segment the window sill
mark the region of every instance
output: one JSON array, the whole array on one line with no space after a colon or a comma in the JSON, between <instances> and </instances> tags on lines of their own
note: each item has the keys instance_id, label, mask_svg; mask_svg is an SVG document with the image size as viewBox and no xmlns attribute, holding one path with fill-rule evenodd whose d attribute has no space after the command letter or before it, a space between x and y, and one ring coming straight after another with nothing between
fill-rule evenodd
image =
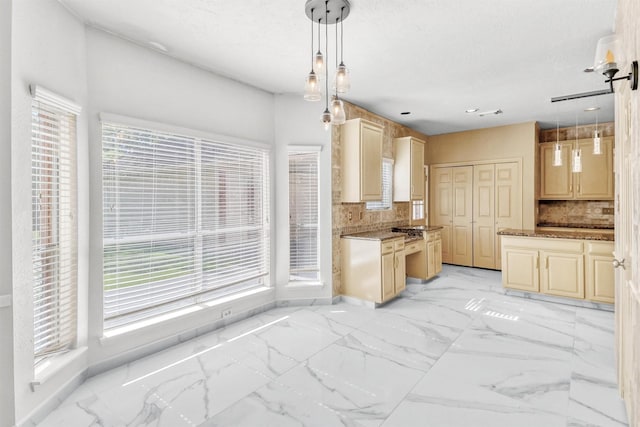
<instances>
[{"instance_id":1,"label":"window sill","mask_svg":"<svg viewBox=\"0 0 640 427\"><path fill-rule=\"evenodd\" d=\"M130 324L104 331L103 336L99 341L101 345L107 345L114 341L143 332L143 331L168 321L190 315L199 312L204 312L210 310L220 310L239 300L249 297L258 297L274 291L272 287L262 286L248 290L186 307L181 309L143 320Z\"/></svg>"},{"instance_id":2,"label":"window sill","mask_svg":"<svg viewBox=\"0 0 640 427\"><path fill-rule=\"evenodd\" d=\"M303 288L318 287L322 287L325 285L324 282L320 281L289 281L287 285L288 288L293 288L298 287Z\"/></svg>"},{"instance_id":3,"label":"window sill","mask_svg":"<svg viewBox=\"0 0 640 427\"><path fill-rule=\"evenodd\" d=\"M68 366L86 355L88 348L85 346L65 352L61 354L49 357L36 366L34 370L34 378L30 385L32 392L39 386L47 382L58 373Z\"/></svg>"}]
</instances>

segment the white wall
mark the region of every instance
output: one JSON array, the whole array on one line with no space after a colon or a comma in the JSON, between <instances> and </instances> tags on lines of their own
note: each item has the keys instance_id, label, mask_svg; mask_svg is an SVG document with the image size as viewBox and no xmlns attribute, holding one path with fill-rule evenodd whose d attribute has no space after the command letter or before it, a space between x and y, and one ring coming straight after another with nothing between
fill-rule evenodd
<instances>
[{"instance_id":1,"label":"white wall","mask_svg":"<svg viewBox=\"0 0 640 427\"><path fill-rule=\"evenodd\" d=\"M93 373L191 336L191 331L220 320L222 309L211 309L107 340L102 340L102 203L101 180L101 130L98 114L104 112L125 116L272 145L274 137L273 94L219 76L176 60L168 56L94 29L87 28L87 67L89 91L89 136L90 142L89 163L91 167L90 185L91 191L91 274L89 298L89 365L96 367ZM244 312L275 301L272 293L244 301L233 306L233 313Z\"/></svg>"},{"instance_id":2,"label":"white wall","mask_svg":"<svg viewBox=\"0 0 640 427\"><path fill-rule=\"evenodd\" d=\"M277 233L276 237L277 257L275 272L277 289L277 297L279 301L287 300L291 301L302 300L308 303L318 299L328 301L332 298L331 219L331 131L325 131L320 119L324 106L317 102L308 102L298 95L277 95L275 102L275 138L276 142L275 177L275 199L277 216L275 217ZM289 270L288 157L287 147L290 145L311 145L322 146L320 158L320 257L322 286L288 286Z\"/></svg>"},{"instance_id":3,"label":"white wall","mask_svg":"<svg viewBox=\"0 0 640 427\"><path fill-rule=\"evenodd\" d=\"M28 88L30 84L37 84L75 101L81 105L86 106L86 52L84 27L55 0L17 0L13 2L11 33L12 53L11 99L12 111L11 125L12 209L13 300L15 401L16 422L20 422L45 401L86 369L86 360L77 359L33 391L29 388L34 375L31 240L31 98ZM87 274L87 187L80 185L78 198L79 216L85 220L79 222L79 257L80 317L86 310L86 304L82 303L82 295L86 294ZM78 140L79 154L86 153L87 139L86 112L78 119ZM86 182L87 171L85 162L80 161L79 182ZM81 329L80 345L85 338ZM3 19L6 11L3 6Z\"/></svg>"},{"instance_id":4,"label":"white wall","mask_svg":"<svg viewBox=\"0 0 640 427\"><path fill-rule=\"evenodd\" d=\"M0 0L0 66L0 242L4 242L0 247L0 296L12 295L12 288L11 219L11 15L11 0ZM13 330L12 307L0 307L0 385L0 425L7 426L14 424L14 398L13 359Z\"/></svg>"}]
</instances>

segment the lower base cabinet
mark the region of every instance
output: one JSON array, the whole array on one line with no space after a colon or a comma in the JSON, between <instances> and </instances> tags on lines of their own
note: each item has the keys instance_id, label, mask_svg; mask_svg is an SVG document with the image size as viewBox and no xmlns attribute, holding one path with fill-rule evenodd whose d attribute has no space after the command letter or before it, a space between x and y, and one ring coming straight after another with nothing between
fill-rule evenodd
<instances>
[{"instance_id":1,"label":"lower base cabinet","mask_svg":"<svg viewBox=\"0 0 640 427\"><path fill-rule=\"evenodd\" d=\"M587 240L561 239L554 238L509 236L505 235L502 239L502 279L504 287L531 292L538 292L550 295L592 300L598 302L613 303L614 277L612 262L613 242L605 241L592 242Z\"/></svg>"},{"instance_id":2,"label":"lower base cabinet","mask_svg":"<svg viewBox=\"0 0 640 427\"><path fill-rule=\"evenodd\" d=\"M390 300L406 288L406 280L404 238L381 240L342 237L341 242L341 274L342 286L344 295L350 296L377 303L382 303Z\"/></svg>"},{"instance_id":3,"label":"lower base cabinet","mask_svg":"<svg viewBox=\"0 0 640 427\"><path fill-rule=\"evenodd\" d=\"M423 240L411 243L405 247L406 255L406 272L407 276L424 280L432 278L442 271L442 248L441 233L439 229L436 231L423 231Z\"/></svg>"}]
</instances>

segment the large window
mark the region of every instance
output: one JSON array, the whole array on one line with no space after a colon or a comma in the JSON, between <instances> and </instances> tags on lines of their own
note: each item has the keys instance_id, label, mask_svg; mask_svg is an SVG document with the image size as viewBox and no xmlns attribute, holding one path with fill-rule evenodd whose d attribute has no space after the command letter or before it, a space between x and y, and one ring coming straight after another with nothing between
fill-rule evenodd
<instances>
[{"instance_id":1,"label":"large window","mask_svg":"<svg viewBox=\"0 0 640 427\"><path fill-rule=\"evenodd\" d=\"M319 150L312 151L308 148L296 148L292 147L289 151L289 202L290 282L319 282L319 247L318 243L319 229Z\"/></svg>"},{"instance_id":2,"label":"large window","mask_svg":"<svg viewBox=\"0 0 640 427\"><path fill-rule=\"evenodd\" d=\"M70 349L75 345L77 326L77 233L76 118L80 111L79 107L39 87L32 88L33 97L32 112L32 134L31 138L32 156L32 249L33 275L34 337L34 356L37 363L49 355Z\"/></svg>"},{"instance_id":3,"label":"large window","mask_svg":"<svg viewBox=\"0 0 640 427\"><path fill-rule=\"evenodd\" d=\"M269 199L268 152L260 148L217 141L104 121L102 127L103 159L103 227L104 311L105 330L224 295L268 283L269 265Z\"/></svg>"},{"instance_id":4,"label":"large window","mask_svg":"<svg viewBox=\"0 0 640 427\"><path fill-rule=\"evenodd\" d=\"M392 209L392 199L393 177L393 160L385 158L382 161L382 201L366 202L366 210L387 210Z\"/></svg>"}]
</instances>

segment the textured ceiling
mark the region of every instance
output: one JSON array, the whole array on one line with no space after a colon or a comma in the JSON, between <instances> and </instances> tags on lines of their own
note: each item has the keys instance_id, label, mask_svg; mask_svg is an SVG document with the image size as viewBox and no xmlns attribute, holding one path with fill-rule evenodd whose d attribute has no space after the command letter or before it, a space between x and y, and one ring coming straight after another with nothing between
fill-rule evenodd
<instances>
[{"instance_id":1,"label":"textured ceiling","mask_svg":"<svg viewBox=\"0 0 640 427\"><path fill-rule=\"evenodd\" d=\"M616 0L351 0L351 13L344 23L344 60L351 73L352 89L344 98L377 113L430 135L537 120L543 128L555 127L557 118L563 126L595 122L595 112L583 112L586 107L599 106L598 120L613 121L613 96L609 95L551 104L551 97L606 88L603 76L581 71L592 64L597 40L613 31ZM302 95L304 79L310 68L310 22L304 13L304 0L109 0L58 0L89 24L151 48L149 42L158 42L167 47L169 55L214 72L274 93L294 93ZM483 116L464 113L467 108L477 108L481 111L501 109L505 114ZM329 41L332 68L335 51L334 26L330 26ZM399 115L403 111L411 111L410 115ZM318 116L323 108L318 104Z\"/></svg>"}]
</instances>

